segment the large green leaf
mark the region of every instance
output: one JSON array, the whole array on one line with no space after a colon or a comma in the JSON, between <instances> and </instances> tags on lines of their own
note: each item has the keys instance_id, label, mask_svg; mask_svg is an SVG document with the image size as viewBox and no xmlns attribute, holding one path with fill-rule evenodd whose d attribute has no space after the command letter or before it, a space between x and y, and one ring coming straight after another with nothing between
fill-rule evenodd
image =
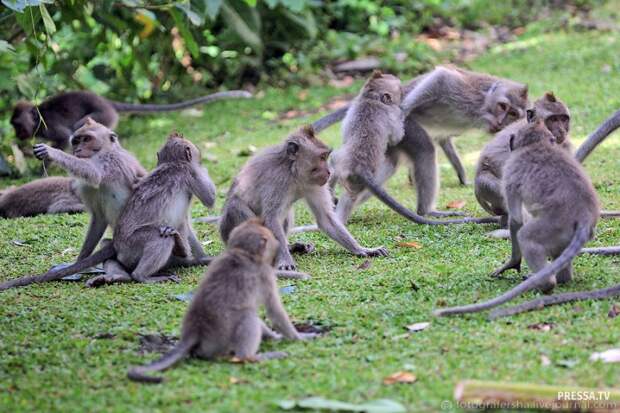
<instances>
[{"instance_id":1,"label":"large green leaf","mask_svg":"<svg viewBox=\"0 0 620 413\"><path fill-rule=\"evenodd\" d=\"M194 58L197 58L199 55L199 48L191 32L187 26L183 18L179 12L175 9L171 9L170 12L179 31L185 42L186 46Z\"/></svg>"},{"instance_id":2,"label":"large green leaf","mask_svg":"<svg viewBox=\"0 0 620 413\"><path fill-rule=\"evenodd\" d=\"M289 21L295 25L300 29L306 32L307 36L313 39L317 36L318 32L316 21L311 11L306 11L300 14L298 14L286 9L282 9L282 13Z\"/></svg>"},{"instance_id":3,"label":"large green leaf","mask_svg":"<svg viewBox=\"0 0 620 413\"><path fill-rule=\"evenodd\" d=\"M39 7L40 12L43 20L45 29L48 35L49 36L50 36L56 32L56 28L55 24L48 11L44 4L40 4Z\"/></svg>"},{"instance_id":4,"label":"large green leaf","mask_svg":"<svg viewBox=\"0 0 620 413\"><path fill-rule=\"evenodd\" d=\"M247 23L243 19L238 12L227 3L223 3L221 9L222 16L228 26L249 46L255 51L260 54L262 54L264 46L258 31L253 31Z\"/></svg>"},{"instance_id":5,"label":"large green leaf","mask_svg":"<svg viewBox=\"0 0 620 413\"><path fill-rule=\"evenodd\" d=\"M187 2L177 3L176 2L175 7L182 11L194 26L200 26L204 24L204 16L200 14L193 10L191 3Z\"/></svg>"}]
</instances>

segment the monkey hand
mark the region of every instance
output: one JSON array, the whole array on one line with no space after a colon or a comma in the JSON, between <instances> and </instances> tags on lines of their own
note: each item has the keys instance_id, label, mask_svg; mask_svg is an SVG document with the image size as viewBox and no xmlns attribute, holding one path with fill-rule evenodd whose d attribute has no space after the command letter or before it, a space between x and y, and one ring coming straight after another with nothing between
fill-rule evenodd
<instances>
[{"instance_id":1,"label":"monkey hand","mask_svg":"<svg viewBox=\"0 0 620 413\"><path fill-rule=\"evenodd\" d=\"M296 265L292 260L293 259L283 259L278 262L278 267L277 265L278 270L291 271L295 271L297 270Z\"/></svg>"},{"instance_id":2,"label":"monkey hand","mask_svg":"<svg viewBox=\"0 0 620 413\"><path fill-rule=\"evenodd\" d=\"M493 272L490 276L493 278L499 278L500 275L506 271L510 269L516 269L518 273L519 272L521 271L521 260L511 259L508 262L503 265L498 269Z\"/></svg>"},{"instance_id":3,"label":"monkey hand","mask_svg":"<svg viewBox=\"0 0 620 413\"><path fill-rule=\"evenodd\" d=\"M49 158L49 153L51 149L48 145L44 144L37 144L33 146L33 151L36 158L40 160L44 160Z\"/></svg>"},{"instance_id":4,"label":"monkey hand","mask_svg":"<svg viewBox=\"0 0 620 413\"><path fill-rule=\"evenodd\" d=\"M159 228L160 236L163 237L169 237L179 235L178 231L174 228L169 226L163 226Z\"/></svg>"},{"instance_id":5,"label":"monkey hand","mask_svg":"<svg viewBox=\"0 0 620 413\"><path fill-rule=\"evenodd\" d=\"M384 256L388 256L388 252L386 248L382 246L381 247L373 248L363 248L361 252L357 254L358 256L367 257Z\"/></svg>"}]
</instances>

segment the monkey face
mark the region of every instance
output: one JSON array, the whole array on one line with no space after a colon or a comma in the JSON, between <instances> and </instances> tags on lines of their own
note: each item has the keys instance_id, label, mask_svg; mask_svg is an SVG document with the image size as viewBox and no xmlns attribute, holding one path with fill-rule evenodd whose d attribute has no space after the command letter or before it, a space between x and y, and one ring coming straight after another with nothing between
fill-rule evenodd
<instances>
[{"instance_id":1,"label":"monkey face","mask_svg":"<svg viewBox=\"0 0 620 413\"><path fill-rule=\"evenodd\" d=\"M31 106L27 106L18 104L15 108L11 119L11 123L18 139L23 140L31 138L35 131L35 116L34 112L36 109Z\"/></svg>"},{"instance_id":2,"label":"monkey face","mask_svg":"<svg viewBox=\"0 0 620 413\"><path fill-rule=\"evenodd\" d=\"M311 161L309 165L309 183L313 185L323 186L327 183L330 176L330 173L327 160L328 160L330 152L329 150L324 150L319 153L315 154L311 157Z\"/></svg>"},{"instance_id":3,"label":"monkey face","mask_svg":"<svg viewBox=\"0 0 620 413\"><path fill-rule=\"evenodd\" d=\"M527 98L527 86L515 84L514 85L494 84L487 94L483 108L483 119L486 120L488 129L490 133L496 133L503 129L510 124L524 117L526 108L528 103Z\"/></svg>"},{"instance_id":4,"label":"monkey face","mask_svg":"<svg viewBox=\"0 0 620 413\"><path fill-rule=\"evenodd\" d=\"M367 98L376 99L387 105L400 105L402 100L402 94L403 94L401 82L398 77L388 74L383 74L379 71L375 71L363 87L361 94Z\"/></svg>"},{"instance_id":5,"label":"monkey face","mask_svg":"<svg viewBox=\"0 0 620 413\"><path fill-rule=\"evenodd\" d=\"M554 135L556 142L560 144L564 142L568 134L570 125L570 115L567 107L560 101L556 98L552 92L546 92L543 97L534 102L534 107L536 110L544 120L545 125L550 132Z\"/></svg>"},{"instance_id":6,"label":"monkey face","mask_svg":"<svg viewBox=\"0 0 620 413\"><path fill-rule=\"evenodd\" d=\"M548 130L552 133L555 138L555 141L559 144L563 143L568 135L570 119L568 115L553 115L545 118L545 125Z\"/></svg>"},{"instance_id":7,"label":"monkey face","mask_svg":"<svg viewBox=\"0 0 620 413\"><path fill-rule=\"evenodd\" d=\"M117 135L112 131L106 127L96 122L89 119L86 123L73 134L70 139L74 156L81 158L89 158L97 154L102 150L111 148L117 141Z\"/></svg>"}]
</instances>

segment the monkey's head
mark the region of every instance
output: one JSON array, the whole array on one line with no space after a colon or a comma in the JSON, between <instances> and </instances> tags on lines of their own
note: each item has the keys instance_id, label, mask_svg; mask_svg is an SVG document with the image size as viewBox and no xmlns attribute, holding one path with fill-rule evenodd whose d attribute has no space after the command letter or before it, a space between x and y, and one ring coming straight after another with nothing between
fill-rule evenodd
<instances>
[{"instance_id":1,"label":"monkey's head","mask_svg":"<svg viewBox=\"0 0 620 413\"><path fill-rule=\"evenodd\" d=\"M487 92L482 109L482 118L487 122L487 126L490 133L496 133L515 121L525 117L525 111L528 106L528 89L527 85L523 85L509 80L502 79L495 82Z\"/></svg>"},{"instance_id":2,"label":"monkey's head","mask_svg":"<svg viewBox=\"0 0 620 413\"><path fill-rule=\"evenodd\" d=\"M71 135L70 139L73 155L79 158L89 158L104 150L109 150L118 145L118 137L115 132L88 117L83 126L78 129Z\"/></svg>"},{"instance_id":3,"label":"monkey's head","mask_svg":"<svg viewBox=\"0 0 620 413\"><path fill-rule=\"evenodd\" d=\"M388 74L383 74L381 71L375 70L362 88L361 96L369 99L378 100L387 105L400 105L403 93L401 82L398 77Z\"/></svg>"},{"instance_id":4,"label":"monkey's head","mask_svg":"<svg viewBox=\"0 0 620 413\"><path fill-rule=\"evenodd\" d=\"M166 142L157 154L158 161L158 165L168 162L180 162L201 163L201 154L197 147L190 141L184 138L181 134L174 132L168 138Z\"/></svg>"},{"instance_id":5,"label":"monkey's head","mask_svg":"<svg viewBox=\"0 0 620 413\"><path fill-rule=\"evenodd\" d=\"M552 92L548 92L542 97L534 102L534 106L537 116L543 119L546 127L555 137L558 144L563 143L568 135L570 124L570 115L568 109L565 104L557 99Z\"/></svg>"},{"instance_id":6,"label":"monkey's head","mask_svg":"<svg viewBox=\"0 0 620 413\"><path fill-rule=\"evenodd\" d=\"M229 237L228 244L228 248L236 248L247 252L254 260L266 263L275 267L279 243L270 230L264 226L264 221L255 218L246 221L234 228Z\"/></svg>"},{"instance_id":7,"label":"monkey's head","mask_svg":"<svg viewBox=\"0 0 620 413\"><path fill-rule=\"evenodd\" d=\"M301 128L288 137L285 142L286 155L292 162L292 171L295 177L306 184L322 186L326 184L329 178L330 174L327 161L331 151L329 147L315 136L312 126L308 125Z\"/></svg>"},{"instance_id":8,"label":"monkey's head","mask_svg":"<svg viewBox=\"0 0 620 413\"><path fill-rule=\"evenodd\" d=\"M546 127L543 119L539 117L535 109L528 109L526 112L527 123L516 132L510 136L509 146L511 151L534 144L555 145L556 141L555 137Z\"/></svg>"},{"instance_id":9,"label":"monkey's head","mask_svg":"<svg viewBox=\"0 0 620 413\"><path fill-rule=\"evenodd\" d=\"M15 105L11 119L11 123L15 131L17 138L21 140L25 140L30 138L33 136L38 125L39 117L36 107L30 103L25 101L20 101Z\"/></svg>"}]
</instances>

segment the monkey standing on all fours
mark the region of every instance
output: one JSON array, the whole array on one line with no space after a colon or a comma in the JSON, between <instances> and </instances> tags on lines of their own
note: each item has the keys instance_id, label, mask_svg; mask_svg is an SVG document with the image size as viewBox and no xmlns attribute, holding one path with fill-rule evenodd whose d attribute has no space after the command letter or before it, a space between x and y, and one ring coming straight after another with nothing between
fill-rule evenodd
<instances>
[{"instance_id":1,"label":"monkey standing on all fours","mask_svg":"<svg viewBox=\"0 0 620 413\"><path fill-rule=\"evenodd\" d=\"M354 207L365 201L373 194L395 211L414 222L422 224L436 224L481 223L498 222L495 218L468 218L439 221L428 220L414 213L401 205L385 192L381 185L397 171L399 153L389 147L395 147L403 137L402 113L400 107L402 92L399 79L391 75L386 75L376 71L365 84L360 93L351 105L343 122L342 132L344 145L333 153L330 159L334 172L330 179L330 187L337 181L346 189L337 203L336 213L341 223L346 224Z\"/></svg>"},{"instance_id":2,"label":"monkey standing on all fours","mask_svg":"<svg viewBox=\"0 0 620 413\"><path fill-rule=\"evenodd\" d=\"M280 339L281 335L268 328L258 315L259 307L265 305L267 317L272 321L274 328L286 338L292 340L303 340L316 337L313 333L299 333L292 324L281 302L276 283L274 268L279 249L278 242L270 231L255 218L244 222L231 231L226 250L212 262L191 302L183 321L181 339L174 349L160 359L148 365L129 369L128 376L131 380L155 383L161 382L163 378L147 376L147 373L165 370L190 354L202 358L210 359L220 356L233 356L242 360L255 361L285 357L286 353L278 352L257 354L262 339Z\"/></svg>"},{"instance_id":3,"label":"monkey standing on all fours","mask_svg":"<svg viewBox=\"0 0 620 413\"><path fill-rule=\"evenodd\" d=\"M435 211L435 205L439 186L435 144L429 133L437 138L453 166L457 171L461 182L466 183L464 169L449 138L472 128L486 129L494 133L523 117L527 106L527 86L513 81L485 74L467 71L458 68L439 66L432 71L415 78L405 85L402 107L405 117L403 138L395 148L413 163L411 177L416 186L417 196L417 213L421 215L454 215L454 213ZM348 108L343 108L316 121L313 125L320 131L343 118Z\"/></svg>"},{"instance_id":4,"label":"monkey standing on all fours","mask_svg":"<svg viewBox=\"0 0 620 413\"><path fill-rule=\"evenodd\" d=\"M200 152L191 142L176 134L172 134L158 153L158 166L147 176L141 180L123 209L114 228L113 240L93 255L61 270L52 270L40 276L25 277L0 284L0 291L16 286L24 286L34 283L56 280L104 261L105 274L90 279L86 285L93 287L108 283L135 281L140 282L155 282L175 280L177 276L157 273L166 267L186 265L207 265L213 258L206 255L189 222L189 206L193 194L207 207L212 207L215 201L215 188L206 170L200 164Z\"/></svg>"},{"instance_id":5,"label":"monkey standing on all fours","mask_svg":"<svg viewBox=\"0 0 620 413\"><path fill-rule=\"evenodd\" d=\"M133 192L135 186L142 177L146 175L146 171L132 155L121 147L115 132L87 117L83 126L73 134L71 141L73 156L44 144L38 144L34 146L34 153L40 160L51 160L75 178L77 190L80 198L91 215L90 225L80 252L78 256L78 261L88 257L94 250L101 239L107 227L114 229L121 211L127 200Z\"/></svg>"},{"instance_id":6,"label":"monkey standing on all fours","mask_svg":"<svg viewBox=\"0 0 620 413\"><path fill-rule=\"evenodd\" d=\"M10 188L0 191L0 217L9 218L32 216L43 214L70 213L83 212L85 208L77 193L76 183L74 179L65 177L50 177L35 180L18 187Z\"/></svg>"},{"instance_id":7,"label":"monkey standing on all fours","mask_svg":"<svg viewBox=\"0 0 620 413\"><path fill-rule=\"evenodd\" d=\"M138 113L146 113L181 110L192 106L230 98L251 98L251 93L244 91L231 91L221 92L173 104L132 104L112 101L87 91L76 91L74 92L64 92L47 99L37 107L29 102L22 101L17 103L12 114L11 121L18 139L23 140L29 139L34 136L51 141L53 147L63 149L67 146L71 134L82 126L88 117L111 129L116 127L119 112Z\"/></svg>"},{"instance_id":8,"label":"monkey standing on all fours","mask_svg":"<svg viewBox=\"0 0 620 413\"><path fill-rule=\"evenodd\" d=\"M586 242L593 236L600 210L599 202L591 182L580 165L573 156L554 143L555 138L547 128L541 118L537 118L534 110L528 110L528 123L510 138L511 154L504 168L503 185L509 216L509 222L512 245L512 255L509 261L493 273L494 277L511 268L520 269L522 253L533 274L516 287L500 296L482 303L437 310L435 314L439 316L483 311L502 304L533 288L538 288L544 292L551 292L558 283L568 283L572 278L572 261ZM530 217L524 224L523 209ZM554 260L550 263L546 263L549 256Z\"/></svg>"},{"instance_id":9,"label":"monkey standing on all fours","mask_svg":"<svg viewBox=\"0 0 620 413\"><path fill-rule=\"evenodd\" d=\"M270 229L280 244L278 258L278 268L282 270L295 270L295 264L288 248L287 236L289 229L294 225L293 204L300 199L304 199L308 204L321 230L352 253L359 256L372 256L387 255L385 248L364 248L355 240L335 215L329 190L326 184L330 175L327 162L330 151L326 145L315 136L312 127L306 126L291 134L282 144L271 147L248 161L238 174L229 190L220 221L220 233L224 242L227 242L231 231L247 219L258 217L264 219L266 227Z\"/></svg>"}]
</instances>

